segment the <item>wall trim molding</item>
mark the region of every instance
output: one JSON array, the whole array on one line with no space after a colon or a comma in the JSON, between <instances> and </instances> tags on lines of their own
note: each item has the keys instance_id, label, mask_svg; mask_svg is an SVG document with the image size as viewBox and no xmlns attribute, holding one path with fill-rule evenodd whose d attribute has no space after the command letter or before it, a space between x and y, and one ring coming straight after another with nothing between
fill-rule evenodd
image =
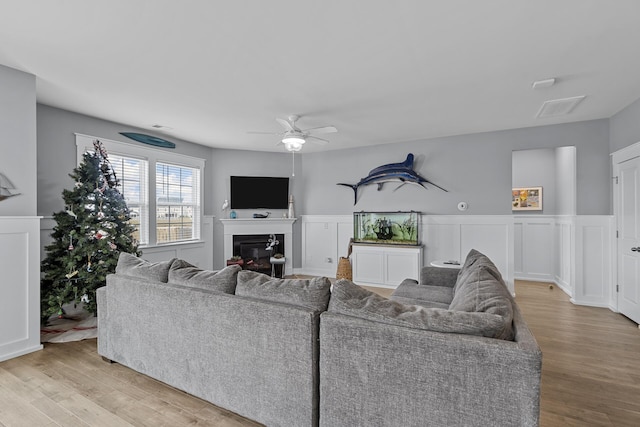
<instances>
[{"instance_id":1,"label":"wall trim molding","mask_svg":"<svg viewBox=\"0 0 640 427\"><path fill-rule=\"evenodd\" d=\"M432 260L452 259L463 260L469 249L475 248L491 257L503 274L506 283L513 293L515 280L530 280L554 284L569 296L572 304L605 307L617 312L617 304L615 296L614 255L611 251L616 247L611 243L615 236L614 217L609 215L423 215L420 224L421 242L424 246L423 265L428 265ZM335 277L336 264L323 262L329 258L335 260L347 245L338 242L348 241L353 232L351 215L302 215L302 267L295 269L295 273ZM531 238L525 244L531 262L523 272L521 259L522 243L516 247L518 234Z\"/></svg>"}]
</instances>

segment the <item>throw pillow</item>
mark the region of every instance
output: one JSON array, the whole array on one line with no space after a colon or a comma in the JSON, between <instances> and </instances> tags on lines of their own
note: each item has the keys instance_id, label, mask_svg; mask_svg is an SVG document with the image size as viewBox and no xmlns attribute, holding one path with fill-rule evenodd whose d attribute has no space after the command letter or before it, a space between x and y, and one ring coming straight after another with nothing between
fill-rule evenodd
<instances>
[{"instance_id":1,"label":"throw pillow","mask_svg":"<svg viewBox=\"0 0 640 427\"><path fill-rule=\"evenodd\" d=\"M177 259L172 263L168 273L168 279L169 283L182 285L196 288L219 291L228 294L234 294L236 287L238 273L242 268L237 265L232 265L224 268L218 271L203 270L183 260Z\"/></svg>"},{"instance_id":2,"label":"throw pillow","mask_svg":"<svg viewBox=\"0 0 640 427\"><path fill-rule=\"evenodd\" d=\"M147 279L153 281L167 283L168 279L168 272L170 267L174 260L165 261L154 263L145 260L128 253L122 252L121 251L116 268L116 274L120 274Z\"/></svg>"},{"instance_id":3,"label":"throw pillow","mask_svg":"<svg viewBox=\"0 0 640 427\"><path fill-rule=\"evenodd\" d=\"M387 324L437 332L473 335L504 339L513 339L513 337L504 331L510 327L511 320L507 321L501 316L495 314L462 312L437 308L426 308L415 305L410 305L387 299L363 288L345 279L341 279L334 283L328 311Z\"/></svg>"},{"instance_id":4,"label":"throw pillow","mask_svg":"<svg viewBox=\"0 0 640 427\"><path fill-rule=\"evenodd\" d=\"M325 311L329 302L331 284L328 278L324 277L316 277L309 279L285 279L273 278L264 274L245 270L238 273L238 277L236 291L236 295L241 295L263 300L287 303L311 309L317 312Z\"/></svg>"}]
</instances>

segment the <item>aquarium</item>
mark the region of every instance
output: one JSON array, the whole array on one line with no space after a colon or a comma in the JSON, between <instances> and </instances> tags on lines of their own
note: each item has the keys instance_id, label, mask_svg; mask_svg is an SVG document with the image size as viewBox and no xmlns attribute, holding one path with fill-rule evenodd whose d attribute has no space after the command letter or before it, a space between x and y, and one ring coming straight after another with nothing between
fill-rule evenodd
<instances>
[{"instance_id":1,"label":"aquarium","mask_svg":"<svg viewBox=\"0 0 640 427\"><path fill-rule=\"evenodd\" d=\"M361 243L384 244L407 245L419 245L419 231L420 213L415 211L403 212L354 212L354 243Z\"/></svg>"}]
</instances>

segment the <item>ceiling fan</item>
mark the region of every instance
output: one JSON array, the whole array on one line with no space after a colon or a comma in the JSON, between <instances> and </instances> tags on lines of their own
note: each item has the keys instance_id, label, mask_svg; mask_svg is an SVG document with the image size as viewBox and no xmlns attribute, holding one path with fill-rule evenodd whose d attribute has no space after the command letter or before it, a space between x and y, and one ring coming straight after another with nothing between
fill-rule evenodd
<instances>
[{"instance_id":1,"label":"ceiling fan","mask_svg":"<svg viewBox=\"0 0 640 427\"><path fill-rule=\"evenodd\" d=\"M300 151L307 140L319 144L326 144L330 141L316 136L319 135L337 132L337 129L333 126L325 126L306 129L301 129L296 126L296 121L301 117L297 115L291 115L286 119L276 118L275 120L284 127L284 131L279 133L269 132L247 132L251 134L262 134L277 135L282 137L281 141L277 144L283 144L288 151L293 152Z\"/></svg>"}]
</instances>

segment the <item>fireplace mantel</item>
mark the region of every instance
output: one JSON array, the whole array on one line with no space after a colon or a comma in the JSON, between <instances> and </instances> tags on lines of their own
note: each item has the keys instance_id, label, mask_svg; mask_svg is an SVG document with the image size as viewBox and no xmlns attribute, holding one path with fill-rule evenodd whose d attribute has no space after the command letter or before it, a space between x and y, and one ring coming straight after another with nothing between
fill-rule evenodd
<instances>
[{"instance_id":1,"label":"fireplace mantel","mask_svg":"<svg viewBox=\"0 0 640 427\"><path fill-rule=\"evenodd\" d=\"M293 224L297 218L239 218L235 219L220 219L224 229L224 260L230 259L233 255L233 235L270 234L284 234L284 241L285 257L284 274L289 275L293 274Z\"/></svg>"}]
</instances>

